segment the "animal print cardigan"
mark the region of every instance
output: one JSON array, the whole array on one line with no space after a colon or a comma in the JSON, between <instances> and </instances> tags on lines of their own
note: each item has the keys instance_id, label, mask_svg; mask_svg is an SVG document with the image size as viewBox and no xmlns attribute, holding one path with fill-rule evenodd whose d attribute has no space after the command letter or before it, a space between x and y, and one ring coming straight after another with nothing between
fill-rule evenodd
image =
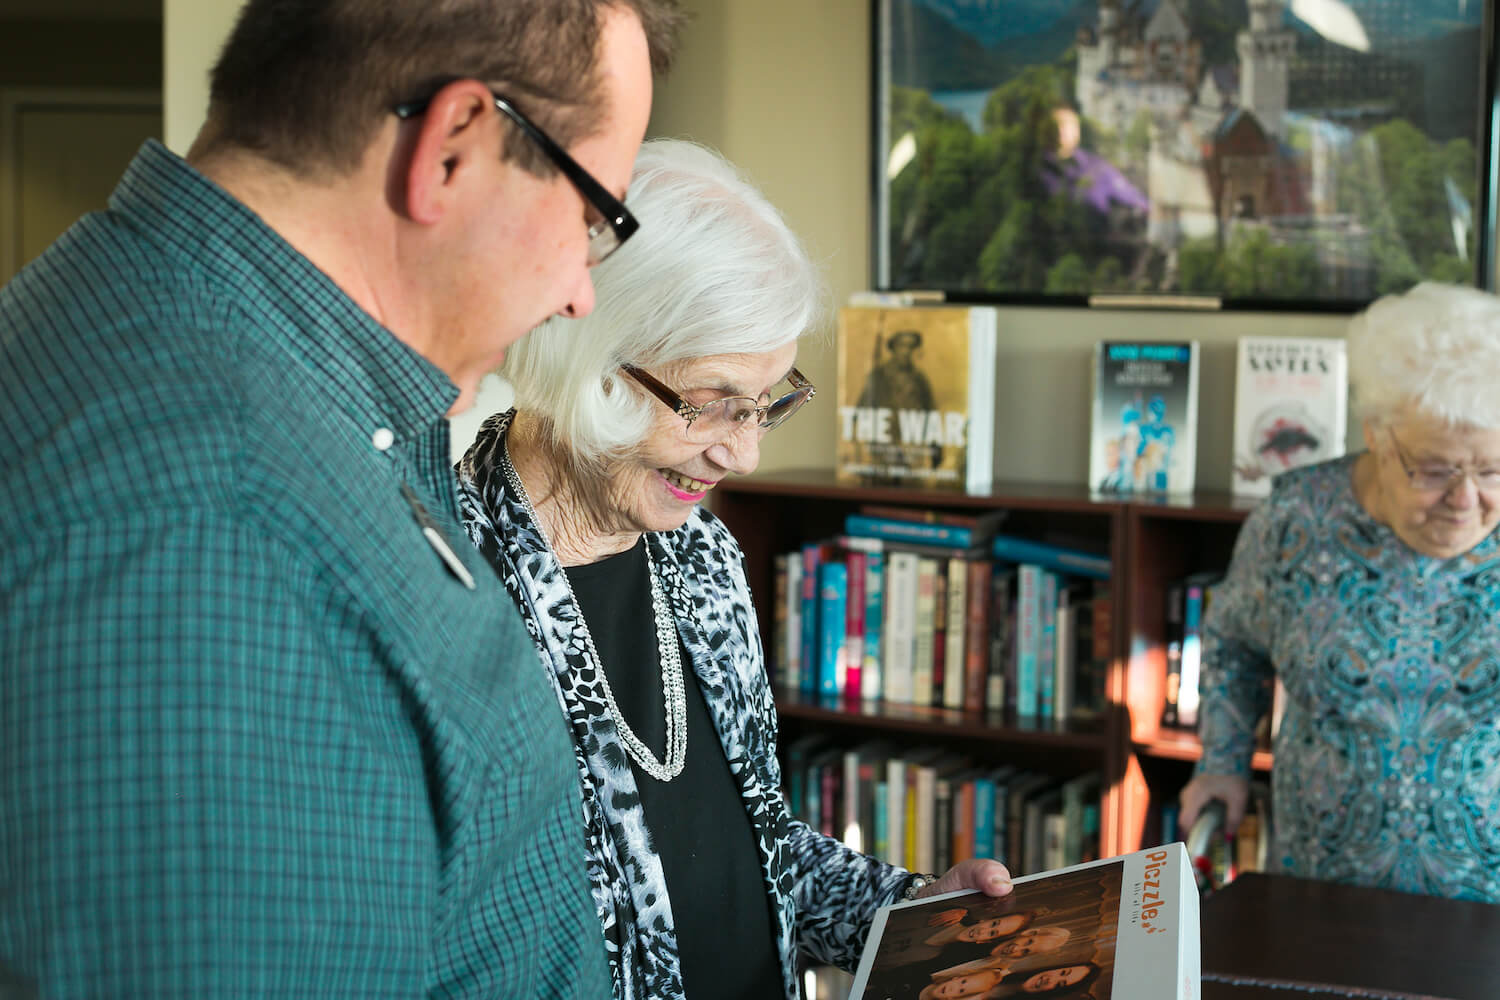
<instances>
[{"instance_id":1,"label":"animal print cardigan","mask_svg":"<svg viewBox=\"0 0 1500 1000\"><path fill-rule=\"evenodd\" d=\"M696 675L758 841L762 873L770 897L786 997L799 998L798 951L815 962L854 968L877 907L893 901L910 873L851 850L792 817L783 797L776 747L777 721L739 547L719 520L699 508L679 530L647 534L648 547ZM584 659L581 632L562 569L504 479L499 461L513 411L489 418L457 469L461 510L467 534L498 573L521 612L572 729L586 832L586 866L619 1000L683 997L673 918L659 858L653 850L630 767L594 672Z\"/></svg>"}]
</instances>

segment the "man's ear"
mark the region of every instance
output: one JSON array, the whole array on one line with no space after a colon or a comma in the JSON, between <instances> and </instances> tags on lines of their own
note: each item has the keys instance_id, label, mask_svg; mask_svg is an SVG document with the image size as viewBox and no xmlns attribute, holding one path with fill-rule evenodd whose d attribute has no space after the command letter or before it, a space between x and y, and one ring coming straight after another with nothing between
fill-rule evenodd
<instances>
[{"instance_id":1,"label":"man's ear","mask_svg":"<svg viewBox=\"0 0 1500 1000\"><path fill-rule=\"evenodd\" d=\"M418 129L406 164L403 207L408 217L418 224L431 224L439 220L454 204L458 197L461 184L482 156L496 161L500 154L492 97L483 84L474 80L458 80L437 91L424 113L407 126Z\"/></svg>"}]
</instances>

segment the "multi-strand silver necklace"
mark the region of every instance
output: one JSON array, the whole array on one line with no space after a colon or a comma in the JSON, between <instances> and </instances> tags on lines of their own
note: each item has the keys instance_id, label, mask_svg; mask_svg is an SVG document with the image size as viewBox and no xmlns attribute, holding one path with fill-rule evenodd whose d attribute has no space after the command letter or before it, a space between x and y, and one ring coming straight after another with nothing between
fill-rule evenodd
<instances>
[{"instance_id":1,"label":"multi-strand silver necklace","mask_svg":"<svg viewBox=\"0 0 1500 1000\"><path fill-rule=\"evenodd\" d=\"M648 550L646 559L663 685L666 729L666 757L661 762L630 728L617 704L592 636L566 572L561 575L577 613L586 648L600 682L610 715L616 726L626 751L641 769L657 780L667 783L681 773L685 764L687 738L685 685L678 638L673 620ZM518 500L533 522L544 544L556 555L525 489L509 458L508 449L502 449L501 458L503 474Z\"/></svg>"}]
</instances>

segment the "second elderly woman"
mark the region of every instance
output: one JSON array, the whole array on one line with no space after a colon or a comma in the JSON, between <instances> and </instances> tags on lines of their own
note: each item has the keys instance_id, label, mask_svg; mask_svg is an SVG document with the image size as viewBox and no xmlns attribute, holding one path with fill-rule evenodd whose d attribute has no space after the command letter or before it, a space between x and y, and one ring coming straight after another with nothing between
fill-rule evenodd
<instances>
[{"instance_id":1,"label":"second elderly woman","mask_svg":"<svg viewBox=\"0 0 1500 1000\"><path fill-rule=\"evenodd\" d=\"M790 816L780 790L775 713L739 548L721 523L698 506L722 478L754 470L762 436L794 415L815 391L794 365L798 338L819 319L822 295L815 270L777 212L721 158L690 143L666 140L643 146L630 189L630 206L642 225L631 245L596 270L597 308L588 318L554 323L512 349L501 372L515 385L516 409L488 420L459 467L462 512L472 539L500 574L526 622L573 732L587 845L586 864L619 998L797 998L799 956L851 969L857 961L876 909L904 895L970 888L1001 895L1010 890L1009 872L997 862L968 860L939 880L921 877L848 849Z\"/></svg>"},{"instance_id":2,"label":"second elderly woman","mask_svg":"<svg viewBox=\"0 0 1500 1000\"><path fill-rule=\"evenodd\" d=\"M1500 549L1494 532L1500 508L1500 298L1474 289L1424 283L1402 296L1383 297L1353 323L1348 340L1352 395L1362 421L1366 451L1282 474L1242 528L1227 577L1216 589L1204 625L1201 771L1183 791L1181 821L1189 826L1209 799L1225 801L1228 828L1236 826L1245 809L1253 727L1266 708L1273 675L1283 682L1287 699L1273 749L1271 866L1295 875L1428 894L1500 902Z\"/></svg>"}]
</instances>

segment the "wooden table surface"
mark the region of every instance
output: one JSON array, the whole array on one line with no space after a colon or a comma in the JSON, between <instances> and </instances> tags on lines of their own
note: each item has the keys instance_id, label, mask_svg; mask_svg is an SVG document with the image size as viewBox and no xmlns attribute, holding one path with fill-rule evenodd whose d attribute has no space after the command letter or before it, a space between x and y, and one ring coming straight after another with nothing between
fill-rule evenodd
<instances>
[{"instance_id":1,"label":"wooden table surface","mask_svg":"<svg viewBox=\"0 0 1500 1000\"><path fill-rule=\"evenodd\" d=\"M1203 1000L1333 1000L1348 997L1394 1000L1441 998L1445 1000L1497 1000L1500 996L1500 906L1334 884L1279 875L1246 874L1204 900L1201 908Z\"/></svg>"}]
</instances>

